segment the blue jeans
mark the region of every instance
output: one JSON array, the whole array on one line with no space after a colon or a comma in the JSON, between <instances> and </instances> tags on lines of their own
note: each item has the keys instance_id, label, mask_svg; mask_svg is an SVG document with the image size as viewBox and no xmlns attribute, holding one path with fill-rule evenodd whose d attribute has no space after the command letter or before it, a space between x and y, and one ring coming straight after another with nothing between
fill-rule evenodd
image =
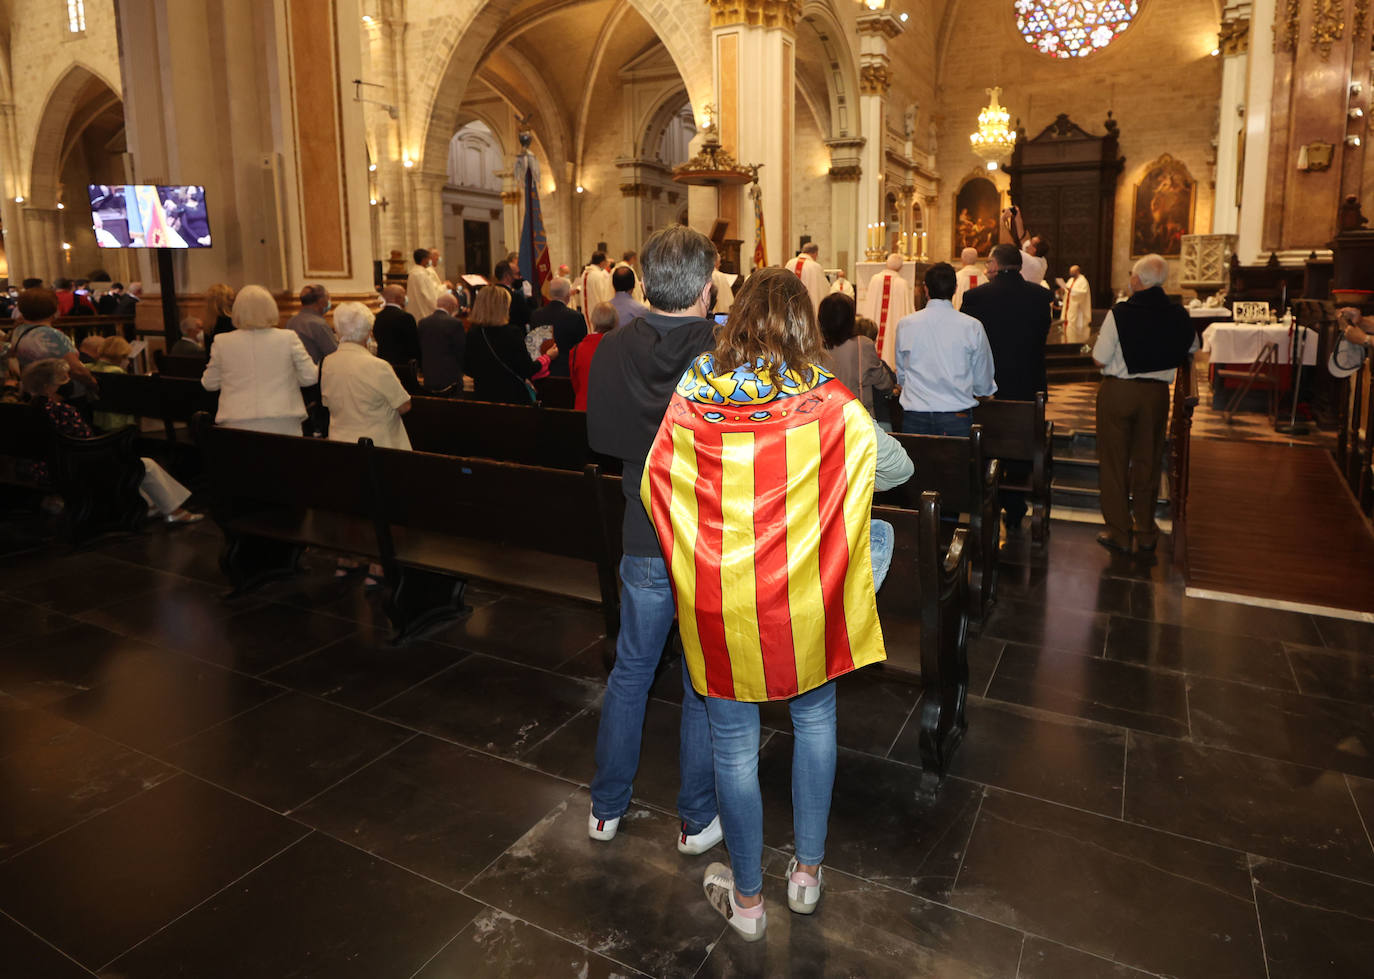
<instances>
[{"instance_id":1,"label":"blue jeans","mask_svg":"<svg viewBox=\"0 0 1374 979\"><path fill-rule=\"evenodd\" d=\"M895 536L893 526L882 520L873 519L870 523L870 535L871 559L875 592L881 588L889 569L894 548Z\"/></svg>"},{"instance_id":2,"label":"blue jeans","mask_svg":"<svg viewBox=\"0 0 1374 979\"><path fill-rule=\"evenodd\" d=\"M624 555L620 563L621 588L621 623L617 643L617 656L603 701L595 755L596 773L591 784L592 812L599 819L618 819L628 808L639 763L647 699L663 649L673 625L675 608L666 565L662 558ZM716 792L711 753L711 734L703 699L691 685L684 658L682 713L680 731L680 790L677 809L691 834L696 834L717 816Z\"/></svg>"},{"instance_id":3,"label":"blue jeans","mask_svg":"<svg viewBox=\"0 0 1374 979\"><path fill-rule=\"evenodd\" d=\"M721 821L737 891L744 897L761 893L763 833L761 793L758 778L760 721L758 704L707 697L706 710L709 717ZM829 812L836 768L836 687L832 681L788 701L795 734L792 770L792 794L796 858L800 864L818 864L823 862Z\"/></svg>"},{"instance_id":4,"label":"blue jeans","mask_svg":"<svg viewBox=\"0 0 1374 979\"><path fill-rule=\"evenodd\" d=\"M967 409L957 412L935 412L903 411L903 433L912 434L969 437L972 424L972 409Z\"/></svg>"}]
</instances>

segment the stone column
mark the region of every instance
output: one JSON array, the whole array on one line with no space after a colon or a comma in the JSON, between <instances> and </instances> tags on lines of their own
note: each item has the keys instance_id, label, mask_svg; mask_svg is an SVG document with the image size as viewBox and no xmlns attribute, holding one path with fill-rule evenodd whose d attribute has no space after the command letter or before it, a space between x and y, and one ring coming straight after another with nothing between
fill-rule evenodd
<instances>
[{"instance_id":1,"label":"stone column","mask_svg":"<svg viewBox=\"0 0 1374 979\"><path fill-rule=\"evenodd\" d=\"M864 224L858 220L859 209L859 189L862 170L861 155L866 141L862 138L840 138L826 141L831 153L829 176L831 199L831 241L834 251L835 263L852 281L855 273L855 263L864 260Z\"/></svg>"},{"instance_id":2,"label":"stone column","mask_svg":"<svg viewBox=\"0 0 1374 979\"><path fill-rule=\"evenodd\" d=\"M408 254L418 247L433 248L443 251L444 247L442 190L446 182L446 174L412 171L412 188L416 229L413 248L403 251ZM453 266L450 256L443 254L441 267L437 270L442 278L447 277L443 269Z\"/></svg>"},{"instance_id":3,"label":"stone column","mask_svg":"<svg viewBox=\"0 0 1374 979\"><path fill-rule=\"evenodd\" d=\"M64 265L61 246L59 212L54 206L43 207L25 202L22 208L25 250L20 266L22 270L21 277L39 277L50 284L55 278L72 274Z\"/></svg>"},{"instance_id":4,"label":"stone column","mask_svg":"<svg viewBox=\"0 0 1374 979\"><path fill-rule=\"evenodd\" d=\"M862 171L858 188L859 204L856 223L863 229L884 219L884 189L882 181L886 136L886 104L891 78L888 43L904 30L902 23L889 12L862 13L857 22L859 36L860 106L860 130L866 138L862 156Z\"/></svg>"},{"instance_id":5,"label":"stone column","mask_svg":"<svg viewBox=\"0 0 1374 979\"><path fill-rule=\"evenodd\" d=\"M1232 0L1226 8L1218 37L1218 49L1223 60L1221 96L1218 107L1218 120L1215 192L1212 231L1217 234L1235 234L1239 222L1240 156L1244 124L1251 6L1248 0Z\"/></svg>"},{"instance_id":6,"label":"stone column","mask_svg":"<svg viewBox=\"0 0 1374 979\"><path fill-rule=\"evenodd\" d=\"M504 247L499 243L493 241L493 261L503 259L508 252L518 250L521 228L521 215L520 211L521 195L515 184L513 169L496 174L501 178L503 188L501 194L504 242Z\"/></svg>"},{"instance_id":7,"label":"stone column","mask_svg":"<svg viewBox=\"0 0 1374 979\"><path fill-rule=\"evenodd\" d=\"M1275 33L1276 0L1255 0L1251 3L1250 34L1261 40L1246 53L1245 113L1240 148L1243 158L1239 162L1241 186L1237 233L1237 256L1242 264L1253 264L1263 261L1261 240L1266 201L1266 185L1268 173L1269 139L1272 112L1275 47L1278 41Z\"/></svg>"},{"instance_id":8,"label":"stone column","mask_svg":"<svg viewBox=\"0 0 1374 979\"><path fill-rule=\"evenodd\" d=\"M640 175L634 165L624 166L617 164L621 169L621 178L623 182L619 184L619 191L622 197L623 213L623 239L638 248L638 243L643 241L654 228L653 211L650 201L651 188L649 184L639 179Z\"/></svg>"},{"instance_id":9,"label":"stone column","mask_svg":"<svg viewBox=\"0 0 1374 979\"><path fill-rule=\"evenodd\" d=\"M340 296L371 292L368 185L361 110L345 80L360 76L361 16L358 0L223 0L216 4L187 3L182 0L121 0L119 26L124 104L131 180L150 183L186 182L204 184L214 246L175 255L178 289L195 293L216 282L262 284L277 292L294 292L304 281L321 280ZM146 251L138 253L142 280L150 282L154 267Z\"/></svg>"},{"instance_id":10,"label":"stone column","mask_svg":"<svg viewBox=\"0 0 1374 979\"><path fill-rule=\"evenodd\" d=\"M711 8L714 78L721 145L742 164L759 164L768 264L778 265L794 254L791 212L795 98L795 26L802 7L800 0L708 0ZM749 269L755 245L753 204L738 187L720 189L720 217L730 222L730 233L743 240L740 264Z\"/></svg>"}]
</instances>

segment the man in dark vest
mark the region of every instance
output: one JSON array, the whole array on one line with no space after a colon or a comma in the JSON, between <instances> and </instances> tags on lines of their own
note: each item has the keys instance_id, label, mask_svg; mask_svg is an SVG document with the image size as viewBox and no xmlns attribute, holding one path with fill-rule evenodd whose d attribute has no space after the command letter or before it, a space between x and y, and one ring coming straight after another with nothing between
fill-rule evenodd
<instances>
[{"instance_id":1,"label":"man in dark vest","mask_svg":"<svg viewBox=\"0 0 1374 979\"><path fill-rule=\"evenodd\" d=\"M1047 391L1045 348L1051 321L1052 292L1042 285L1027 282L1022 276L1023 253L1015 244L999 244L993 250L988 264L989 282L964 292L960 311L979 320L985 330L994 360L996 398L1001 400L1034 401L1037 392ZM1019 534L1027 508L1024 493L1001 489L998 500L1005 513L1003 519L1009 534ZM1003 476L1010 482L1021 482L1028 474L1028 463L1006 462Z\"/></svg>"},{"instance_id":2,"label":"man in dark vest","mask_svg":"<svg viewBox=\"0 0 1374 979\"><path fill-rule=\"evenodd\" d=\"M1105 318L1092 356L1103 372L1096 409L1097 445L1100 464L1100 506L1107 529L1096 540L1111 550L1131 552L1133 542L1138 551L1154 552L1159 536L1153 513L1162 470L1162 455L1170 407L1169 392L1176 371L1198 347L1197 334L1185 309L1171 302L1162 289L1169 272L1165 258L1152 253L1135 262L1130 279L1132 298L1115 305Z\"/></svg>"}]
</instances>

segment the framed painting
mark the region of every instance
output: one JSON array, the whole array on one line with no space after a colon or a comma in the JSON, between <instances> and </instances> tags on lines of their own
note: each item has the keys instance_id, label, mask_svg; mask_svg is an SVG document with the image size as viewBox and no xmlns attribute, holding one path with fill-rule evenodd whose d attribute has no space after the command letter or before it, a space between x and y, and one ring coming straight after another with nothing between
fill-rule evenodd
<instances>
[{"instance_id":1,"label":"framed painting","mask_svg":"<svg viewBox=\"0 0 1374 979\"><path fill-rule=\"evenodd\" d=\"M1148 166L1140 183L1136 186L1132 219L1131 256L1137 257L1152 253L1168 256L1180 256L1182 236L1192 233L1196 191L1196 183L1183 163L1165 153Z\"/></svg>"},{"instance_id":2,"label":"framed painting","mask_svg":"<svg viewBox=\"0 0 1374 979\"><path fill-rule=\"evenodd\" d=\"M980 257L987 257L998 240L998 228L1001 206L1001 195L993 182L983 177L975 177L968 180L958 191L954 205L954 237L952 254L957 258L964 248L972 247L976 249Z\"/></svg>"}]
</instances>

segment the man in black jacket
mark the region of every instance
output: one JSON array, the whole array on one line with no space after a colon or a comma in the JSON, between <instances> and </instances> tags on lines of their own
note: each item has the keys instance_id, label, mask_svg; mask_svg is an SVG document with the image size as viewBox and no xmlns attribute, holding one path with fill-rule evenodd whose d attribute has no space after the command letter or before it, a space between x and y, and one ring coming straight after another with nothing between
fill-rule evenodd
<instances>
[{"instance_id":1,"label":"man in black jacket","mask_svg":"<svg viewBox=\"0 0 1374 979\"><path fill-rule=\"evenodd\" d=\"M569 356L574 347L587 336L587 322L581 313L570 308L567 304L571 294L571 283L567 278L558 277L551 280L548 287L550 301L544 306L530 314L530 328L547 326L552 328L552 337L559 351L558 357L550 363L549 372L550 376L569 377Z\"/></svg>"},{"instance_id":2,"label":"man in black jacket","mask_svg":"<svg viewBox=\"0 0 1374 979\"><path fill-rule=\"evenodd\" d=\"M385 304L375 317L373 332L377 345L377 356L395 365L403 366L412 361L420 362L422 356L420 347L416 321L412 315L405 310L406 292L404 287L396 284L384 285L381 294Z\"/></svg>"},{"instance_id":3,"label":"man in black jacket","mask_svg":"<svg viewBox=\"0 0 1374 979\"><path fill-rule=\"evenodd\" d=\"M420 320L417 325L422 355L421 363L424 374L425 388L430 391L441 391L457 386L460 392L463 378L466 337L463 322L457 318L458 300L452 293L442 292L437 299L435 312Z\"/></svg>"},{"instance_id":4,"label":"man in black jacket","mask_svg":"<svg viewBox=\"0 0 1374 979\"><path fill-rule=\"evenodd\" d=\"M1014 244L999 244L994 249L988 266L991 277L988 283L965 292L960 311L974 317L983 324L993 355L997 399L1033 402L1037 392L1047 391L1045 348L1051 321L1052 292L1043 286L1027 282L1021 275L1022 254ZM1026 510L1024 493L1001 490L998 498L1005 512L1003 519L1009 533L1019 532ZM1004 475L1010 483L1024 480L1023 464L1008 463Z\"/></svg>"},{"instance_id":5,"label":"man in black jacket","mask_svg":"<svg viewBox=\"0 0 1374 979\"><path fill-rule=\"evenodd\" d=\"M622 460L625 509L621 563L621 620L615 665L609 678L601 712L588 829L591 839L612 840L629 802L638 765L647 697L665 644L672 632L675 608L668 572L654 529L639 497L643 466L676 385L693 359L714 347L714 323L705 316L710 303L716 251L707 236L680 224L657 232L644 243L640 256L650 313L604 336L590 368L587 420L590 448ZM677 849L686 854L700 854L723 839L717 808L710 734L704 700L693 688L684 660L678 809L682 822Z\"/></svg>"},{"instance_id":6,"label":"man in black jacket","mask_svg":"<svg viewBox=\"0 0 1374 979\"><path fill-rule=\"evenodd\" d=\"M531 322L531 309L528 298L526 298L514 267L510 261L504 260L496 263L493 275L494 282L509 292L511 296L509 325L519 327L521 338L527 332Z\"/></svg>"}]
</instances>

